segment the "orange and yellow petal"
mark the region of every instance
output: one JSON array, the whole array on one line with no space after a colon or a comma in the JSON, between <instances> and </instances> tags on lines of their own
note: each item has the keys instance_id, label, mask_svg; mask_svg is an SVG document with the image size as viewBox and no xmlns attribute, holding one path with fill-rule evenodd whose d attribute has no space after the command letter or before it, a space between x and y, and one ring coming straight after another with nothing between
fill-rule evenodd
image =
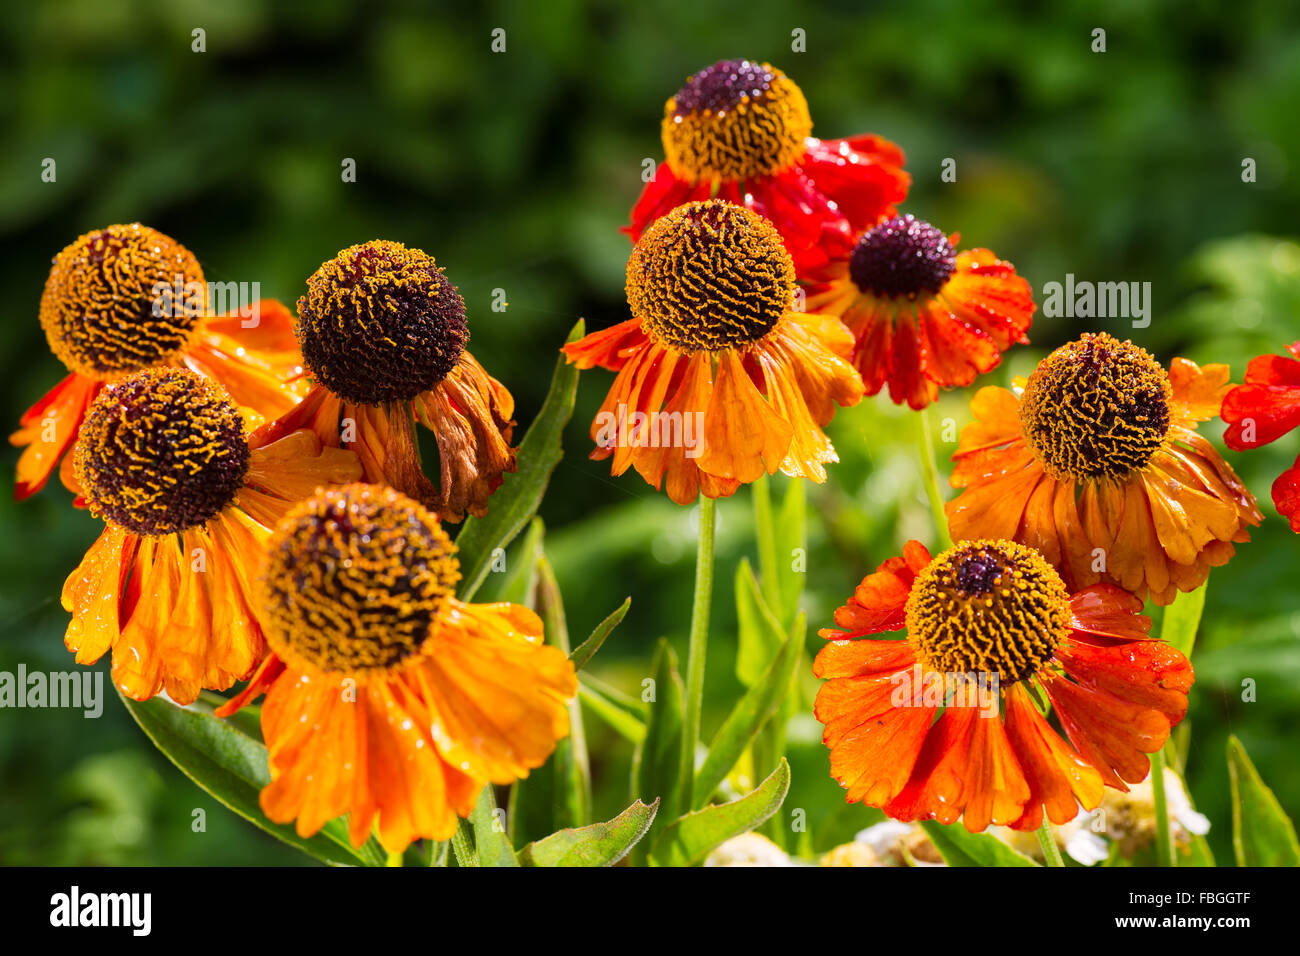
<instances>
[{"instance_id":1,"label":"orange and yellow petal","mask_svg":"<svg viewBox=\"0 0 1300 956\"><path fill-rule=\"evenodd\" d=\"M531 610L511 604L471 605L451 599L426 647L426 657L401 675L400 680L417 692L430 711L434 743L445 760L476 777L503 784L526 775L542 764L569 730L568 701L578 692L574 666L559 648L541 643L542 622Z\"/></svg>"}]
</instances>

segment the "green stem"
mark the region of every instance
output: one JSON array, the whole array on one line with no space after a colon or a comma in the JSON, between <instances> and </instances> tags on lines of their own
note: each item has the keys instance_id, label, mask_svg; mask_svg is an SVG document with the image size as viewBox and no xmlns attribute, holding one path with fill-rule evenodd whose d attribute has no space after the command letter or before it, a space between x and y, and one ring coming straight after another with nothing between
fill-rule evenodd
<instances>
[{"instance_id":1,"label":"green stem","mask_svg":"<svg viewBox=\"0 0 1300 956\"><path fill-rule=\"evenodd\" d=\"M400 852L388 852L385 867L404 867L404 855Z\"/></svg>"},{"instance_id":2,"label":"green stem","mask_svg":"<svg viewBox=\"0 0 1300 956\"><path fill-rule=\"evenodd\" d=\"M782 609L780 605L780 591L778 583L776 542L769 479L764 473L750 486L754 506L761 589L771 610L782 620Z\"/></svg>"},{"instance_id":3,"label":"green stem","mask_svg":"<svg viewBox=\"0 0 1300 956\"><path fill-rule=\"evenodd\" d=\"M941 550L951 547L953 543L949 532L943 497L940 488L937 463L935 458L929 406L919 411L920 425L920 451L924 484L931 508L936 527Z\"/></svg>"},{"instance_id":4,"label":"green stem","mask_svg":"<svg viewBox=\"0 0 1300 956\"><path fill-rule=\"evenodd\" d=\"M1163 748L1151 755L1151 778L1156 820L1156 845L1158 866L1176 866L1164 778L1165 756Z\"/></svg>"},{"instance_id":5,"label":"green stem","mask_svg":"<svg viewBox=\"0 0 1300 956\"><path fill-rule=\"evenodd\" d=\"M464 819L458 819L457 828L452 837L451 842L453 851L459 867L475 867L479 866L477 855L474 845L470 822Z\"/></svg>"},{"instance_id":6,"label":"green stem","mask_svg":"<svg viewBox=\"0 0 1300 956\"><path fill-rule=\"evenodd\" d=\"M679 806L687 808L693 805L693 786L695 766L695 752L700 730L708 630L714 567L714 546L716 519L716 503L714 499L701 495L699 511L699 530L694 595L689 637L686 680L685 714L683 727L679 785L682 796Z\"/></svg>"},{"instance_id":7,"label":"green stem","mask_svg":"<svg viewBox=\"0 0 1300 956\"><path fill-rule=\"evenodd\" d=\"M1044 813L1043 822L1037 833L1047 866L1061 868L1065 866L1064 862L1057 844L1054 832L1050 822Z\"/></svg>"}]
</instances>

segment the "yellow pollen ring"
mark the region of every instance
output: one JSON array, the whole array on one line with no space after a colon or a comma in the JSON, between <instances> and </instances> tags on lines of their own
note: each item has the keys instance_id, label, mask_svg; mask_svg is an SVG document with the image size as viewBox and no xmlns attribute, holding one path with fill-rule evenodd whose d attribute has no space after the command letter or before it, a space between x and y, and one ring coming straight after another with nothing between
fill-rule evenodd
<instances>
[{"instance_id":1,"label":"yellow pollen ring","mask_svg":"<svg viewBox=\"0 0 1300 956\"><path fill-rule=\"evenodd\" d=\"M74 469L91 513L139 535L157 536L177 533L203 524L232 502L247 472L249 454L242 417L221 387L189 370L163 367L142 370L104 387L89 408L74 451Z\"/></svg>"},{"instance_id":2,"label":"yellow pollen ring","mask_svg":"<svg viewBox=\"0 0 1300 956\"><path fill-rule=\"evenodd\" d=\"M319 492L291 509L276 527L268 544L268 556L259 591L268 642L279 657L295 669L364 681L386 677L417 659L435 630L460 577L455 545L430 511L392 488L355 484Z\"/></svg>"},{"instance_id":3,"label":"yellow pollen ring","mask_svg":"<svg viewBox=\"0 0 1300 956\"><path fill-rule=\"evenodd\" d=\"M81 236L55 256L41 299L39 317L51 349L70 371L101 380L171 361L188 346L206 309L206 290L202 269L190 250L164 234L140 224L113 225Z\"/></svg>"},{"instance_id":4,"label":"yellow pollen ring","mask_svg":"<svg viewBox=\"0 0 1300 956\"><path fill-rule=\"evenodd\" d=\"M713 352L751 346L773 329L792 304L795 285L794 267L778 231L766 219L743 207L719 199L683 204L651 224L635 246L627 264L626 294L632 315L641 319L645 332L663 345L684 353Z\"/></svg>"},{"instance_id":5,"label":"yellow pollen ring","mask_svg":"<svg viewBox=\"0 0 1300 956\"><path fill-rule=\"evenodd\" d=\"M806 99L797 85L777 69L768 67L773 75L769 88L757 96L746 95L728 108L679 111L678 95L666 101L661 133L666 160L675 175L693 185L703 180L741 181L753 177L772 174L791 167L805 154L807 138L811 135L812 122Z\"/></svg>"},{"instance_id":6,"label":"yellow pollen ring","mask_svg":"<svg viewBox=\"0 0 1300 956\"><path fill-rule=\"evenodd\" d=\"M1120 341L1106 333L1088 334L1055 350L1041 362L1028 379L1019 408L1024 437L1050 476L1071 481L1106 479L1120 482L1146 465L1161 446L1169 429L1172 388L1167 372L1151 354L1130 341Z\"/></svg>"},{"instance_id":7,"label":"yellow pollen ring","mask_svg":"<svg viewBox=\"0 0 1300 956\"><path fill-rule=\"evenodd\" d=\"M938 555L915 579L905 609L908 638L925 667L946 674L997 674L1001 683L1008 684L1030 677L1051 659L1056 646L1069 632L1071 616L1068 592L1058 573L1036 550L1014 542L1002 540L966 541Z\"/></svg>"}]
</instances>

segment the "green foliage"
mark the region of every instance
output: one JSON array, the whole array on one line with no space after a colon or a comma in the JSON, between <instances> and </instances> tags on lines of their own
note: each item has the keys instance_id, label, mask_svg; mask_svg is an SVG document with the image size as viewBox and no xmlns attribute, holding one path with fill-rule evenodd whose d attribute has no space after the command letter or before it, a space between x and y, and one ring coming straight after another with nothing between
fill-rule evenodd
<instances>
[{"instance_id":1,"label":"green foliage","mask_svg":"<svg viewBox=\"0 0 1300 956\"><path fill-rule=\"evenodd\" d=\"M1281 806L1273 792L1264 782L1238 739L1231 735L1228 744L1228 768L1232 787L1233 807L1233 841L1237 864L1241 866L1300 866L1300 850L1294 825Z\"/></svg>"},{"instance_id":2,"label":"green foliage","mask_svg":"<svg viewBox=\"0 0 1300 956\"><path fill-rule=\"evenodd\" d=\"M121 696L120 700L155 746L198 786L245 819L279 839L324 862L342 865L382 865L385 856L373 839L359 850L352 849L342 820L328 822L318 835L308 838L299 836L292 825L278 825L267 820L258 804L258 791L270 782L265 745L239 730L234 723L214 717L211 706L201 701L182 708L159 696L142 703Z\"/></svg>"},{"instance_id":3,"label":"green foliage","mask_svg":"<svg viewBox=\"0 0 1300 956\"><path fill-rule=\"evenodd\" d=\"M660 866L690 866L702 862L713 849L731 838L754 829L774 814L780 807L788 791L790 782L790 768L784 757L777 768L754 791L728 803L712 805L686 814L668 824L651 844L650 864Z\"/></svg>"}]
</instances>

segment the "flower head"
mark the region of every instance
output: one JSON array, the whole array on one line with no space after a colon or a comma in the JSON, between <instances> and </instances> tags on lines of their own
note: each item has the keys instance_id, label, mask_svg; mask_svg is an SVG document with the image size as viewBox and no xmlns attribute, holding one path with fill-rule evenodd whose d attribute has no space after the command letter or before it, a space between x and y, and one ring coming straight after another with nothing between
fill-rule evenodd
<instances>
[{"instance_id":1,"label":"flower head","mask_svg":"<svg viewBox=\"0 0 1300 956\"><path fill-rule=\"evenodd\" d=\"M718 199L678 206L649 228L637 243L627 265L627 298L634 318L565 347L569 360L583 369L598 365L620 373L592 427L596 459L613 458L612 469L617 476L633 466L654 488L664 486L672 500L689 504L701 491L710 498L730 495L741 485L778 470L824 482L824 463L839 460L821 428L831 419L836 405L853 405L861 396L861 382L846 361L849 335L837 319L791 312L795 288L793 266L781 237L769 222L746 208Z\"/></svg>"},{"instance_id":2,"label":"flower head","mask_svg":"<svg viewBox=\"0 0 1300 956\"><path fill-rule=\"evenodd\" d=\"M667 101L661 131L666 160L675 174L693 184L703 180L740 180L774 174L792 165L802 155L813 124L802 90L780 71L770 65L744 60L723 60L690 76L683 87Z\"/></svg>"},{"instance_id":3,"label":"flower head","mask_svg":"<svg viewBox=\"0 0 1300 956\"><path fill-rule=\"evenodd\" d=\"M203 286L203 271L193 254L181 244L152 228L137 223L112 226L82 235L55 257L40 304L40 320L52 351L72 371L98 380L173 360L190 344L206 306L206 291L196 296L183 294L167 308L154 308L159 301L159 290Z\"/></svg>"},{"instance_id":4,"label":"flower head","mask_svg":"<svg viewBox=\"0 0 1300 956\"><path fill-rule=\"evenodd\" d=\"M152 367L105 385L91 404L77 444L76 472L92 514L105 520L105 530L64 584L62 604L72 615L64 641L79 663L91 664L111 649L113 682L124 694L143 701L164 690L178 703L191 703L202 689L224 689L249 675L264 656L262 628L250 594L250 581L261 561L268 529L292 502L322 485L357 479L361 471L355 454L323 447L311 432L295 431L271 445L249 440L240 414L220 387L190 370Z\"/></svg>"},{"instance_id":5,"label":"flower head","mask_svg":"<svg viewBox=\"0 0 1300 956\"><path fill-rule=\"evenodd\" d=\"M1098 584L1072 593L1046 559L1032 548L1007 540L962 541L934 558L916 541L864 579L821 636L830 640L815 659L814 672L828 682L819 690L814 713L824 725L833 776L847 789L847 800L880 807L896 820L935 819L948 825L960 818L968 831L979 832L994 824L1032 831L1047 817L1057 825L1073 819L1080 807L1096 808L1106 785L1121 790L1147 776L1149 754L1158 750L1184 715L1194 672L1181 652L1149 637L1150 620L1140 614L1143 602L1112 584ZM1065 732L1064 740L1042 714L1049 702ZM905 640L871 636L906 628Z\"/></svg>"},{"instance_id":6,"label":"flower head","mask_svg":"<svg viewBox=\"0 0 1300 956\"><path fill-rule=\"evenodd\" d=\"M510 783L542 764L568 729L567 703L578 689L573 666L560 649L542 644L542 622L528 609L508 604L476 605L460 602L452 592L459 576L454 546L431 512L394 489L352 484L315 494L288 512L272 534L260 592L271 653L245 690L218 711L224 716L265 692L261 724L270 755L271 782L261 793L262 809L275 822L295 821L299 834L310 835L331 819L347 813L351 842L360 847L376 822L381 843L391 852L401 852L414 838L449 839L459 816L469 815L485 782Z\"/></svg>"},{"instance_id":7,"label":"flower head","mask_svg":"<svg viewBox=\"0 0 1300 956\"><path fill-rule=\"evenodd\" d=\"M443 520L460 521L468 514L484 516L490 496L517 464L511 444L514 402L509 390L488 374L466 348L469 336L464 302L431 255L392 241L376 240L342 250L309 277L307 294L299 298L297 331L306 364L317 384L294 411L262 430L268 440L298 428L310 428L329 447L355 447L367 481L391 485L434 509ZM418 422L430 431L437 442L439 473L436 485L422 471L415 428Z\"/></svg>"},{"instance_id":8,"label":"flower head","mask_svg":"<svg viewBox=\"0 0 1300 956\"><path fill-rule=\"evenodd\" d=\"M139 535L173 535L203 524L231 504L247 473L250 455L243 420L220 386L187 371L171 368L146 369L101 391L87 413L76 451L76 475L92 514Z\"/></svg>"},{"instance_id":9,"label":"flower head","mask_svg":"<svg viewBox=\"0 0 1300 956\"><path fill-rule=\"evenodd\" d=\"M869 394L876 394L887 385L892 401L919 409L934 401L940 389L967 385L999 364L1003 352L1015 343L1025 343L1035 308L1028 282L1016 274L1013 266L983 248L957 253L954 240L929 223L907 214L882 221L863 233L849 255L835 260L809 277L807 309L839 316L854 335L853 359Z\"/></svg>"},{"instance_id":10,"label":"flower head","mask_svg":"<svg viewBox=\"0 0 1300 956\"><path fill-rule=\"evenodd\" d=\"M331 391L347 401L359 404L377 404L389 401L410 400L441 382L458 363L469 339L465 303L430 255L392 241L378 240L347 248L325 263L308 279L308 293L298 300L298 332L307 368Z\"/></svg>"},{"instance_id":11,"label":"flower head","mask_svg":"<svg viewBox=\"0 0 1300 956\"><path fill-rule=\"evenodd\" d=\"M260 594L272 647L280 658L296 667L345 674L367 680L385 677L419 654L460 577L453 543L441 526L423 509L406 505L396 491L364 486L315 496L291 511L271 542Z\"/></svg>"},{"instance_id":12,"label":"flower head","mask_svg":"<svg viewBox=\"0 0 1300 956\"><path fill-rule=\"evenodd\" d=\"M903 153L893 144L872 134L828 142L813 138L810 110L800 88L781 71L767 63L738 59L720 61L692 75L665 104L661 130L665 158L632 211L632 224L624 230L635 242L653 222L681 204L715 197L744 205L770 220L784 238L799 276L851 251L855 235L892 211L905 197L910 178L902 171Z\"/></svg>"},{"instance_id":13,"label":"flower head","mask_svg":"<svg viewBox=\"0 0 1300 956\"><path fill-rule=\"evenodd\" d=\"M15 496L21 500L39 491L62 461L61 479L69 489L80 495L69 451L89 406L105 383L147 368L166 366L191 369L223 385L244 418L254 426L289 410L305 392L300 356L292 334L292 316L275 301L247 302L228 315L209 315L203 272L193 254L181 244L154 229L137 223L111 226L85 234L56 255L41 299L40 320L51 349L70 373L22 416L20 429L9 438L12 444L25 448L18 463Z\"/></svg>"},{"instance_id":14,"label":"flower head","mask_svg":"<svg viewBox=\"0 0 1300 956\"><path fill-rule=\"evenodd\" d=\"M1262 521L1253 497L1210 443L1196 432L1197 423L1217 414L1227 388L1228 368L1176 359L1167 370L1142 348L1104 334L1088 334L1055 350L1011 390L985 387L971 401L976 421L962 431L951 484L965 491L946 505L953 538L994 537L1014 539L1040 550L1073 590L1105 580L1163 605L1203 584L1211 567L1224 564L1234 553L1234 544L1249 540L1248 527Z\"/></svg>"},{"instance_id":15,"label":"flower head","mask_svg":"<svg viewBox=\"0 0 1300 956\"><path fill-rule=\"evenodd\" d=\"M1229 390L1222 403L1222 418L1229 425L1224 434L1225 445L1236 451L1250 450L1270 443L1300 426L1300 341L1287 346L1288 356L1265 355L1251 359L1242 385ZM1274 481L1271 491L1274 503L1279 513L1289 519L1292 530L1300 534L1300 456L1295 463Z\"/></svg>"}]
</instances>

